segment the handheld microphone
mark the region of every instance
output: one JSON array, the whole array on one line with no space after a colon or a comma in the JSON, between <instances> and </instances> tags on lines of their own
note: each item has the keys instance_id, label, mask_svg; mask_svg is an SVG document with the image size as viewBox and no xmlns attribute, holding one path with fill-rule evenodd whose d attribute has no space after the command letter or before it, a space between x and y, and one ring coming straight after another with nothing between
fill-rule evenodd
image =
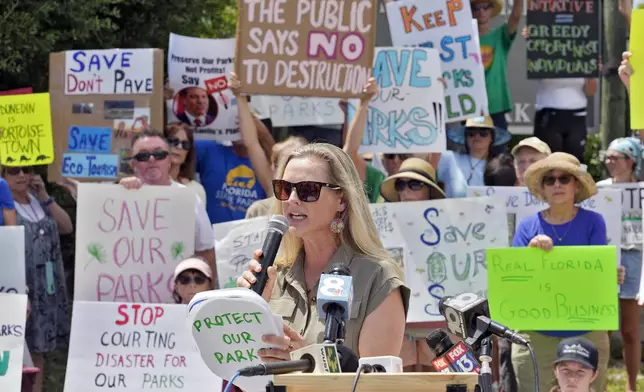
<instances>
[{"instance_id":1,"label":"handheld microphone","mask_svg":"<svg viewBox=\"0 0 644 392\"><path fill-rule=\"evenodd\" d=\"M352 278L348 266L340 264L334 266L328 274L322 274L320 279L318 291L316 299L317 303L317 310L320 318L325 318L325 325L324 342L331 343L343 342L345 321L350 317L353 294Z\"/></svg>"},{"instance_id":2,"label":"handheld microphone","mask_svg":"<svg viewBox=\"0 0 644 392\"><path fill-rule=\"evenodd\" d=\"M480 297L472 293L463 293L456 296L446 296L442 297L439 303L439 309L441 314L445 317L449 332L463 338L466 344L476 349L482 339L491 335L495 335L505 339L513 343L525 346L528 346L528 341L521 336L515 331L494 321L489 318L490 313L487 299Z\"/></svg>"},{"instance_id":3,"label":"handheld microphone","mask_svg":"<svg viewBox=\"0 0 644 392\"><path fill-rule=\"evenodd\" d=\"M473 353L469 349L462 341L455 345L451 340L448 334L442 330L435 330L430 333L426 339L427 344L437 357L431 363L438 372L449 373L467 373L474 372L479 373L481 368Z\"/></svg>"},{"instance_id":4,"label":"handheld microphone","mask_svg":"<svg viewBox=\"0 0 644 392\"><path fill-rule=\"evenodd\" d=\"M261 265L261 271L253 273L257 281L251 287L251 289L261 296L268 281L268 275L267 271L268 267L272 266L274 262L278 252L283 235L288 231L289 225L286 217L279 215L273 215L268 222L267 234L262 249L262 255L259 261Z\"/></svg>"},{"instance_id":5,"label":"handheld microphone","mask_svg":"<svg viewBox=\"0 0 644 392\"><path fill-rule=\"evenodd\" d=\"M303 354L300 360L295 360L269 363L265 363L240 369L239 372L240 376L249 377L271 375L277 375L290 373L300 371L304 373L312 373L315 369L317 364L314 358L308 354Z\"/></svg>"}]
</instances>

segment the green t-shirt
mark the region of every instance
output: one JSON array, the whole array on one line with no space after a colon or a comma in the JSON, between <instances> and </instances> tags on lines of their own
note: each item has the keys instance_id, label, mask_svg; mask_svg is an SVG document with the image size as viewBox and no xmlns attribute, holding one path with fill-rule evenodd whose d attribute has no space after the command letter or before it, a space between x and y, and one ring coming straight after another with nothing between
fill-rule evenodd
<instances>
[{"instance_id":1,"label":"green t-shirt","mask_svg":"<svg viewBox=\"0 0 644 392\"><path fill-rule=\"evenodd\" d=\"M385 175L379 170L367 164L366 172L365 185L365 190L367 194L367 197L370 203L376 203L378 198L380 195L380 186L384 179L385 179Z\"/></svg>"},{"instance_id":2,"label":"green t-shirt","mask_svg":"<svg viewBox=\"0 0 644 392\"><path fill-rule=\"evenodd\" d=\"M490 114L504 113L512 110L512 105L507 78L507 57L513 42L516 36L516 32L512 35L509 34L507 24L504 24L492 30L486 35L480 37L480 43L481 55L485 70L486 88L488 99L488 108Z\"/></svg>"}]
</instances>

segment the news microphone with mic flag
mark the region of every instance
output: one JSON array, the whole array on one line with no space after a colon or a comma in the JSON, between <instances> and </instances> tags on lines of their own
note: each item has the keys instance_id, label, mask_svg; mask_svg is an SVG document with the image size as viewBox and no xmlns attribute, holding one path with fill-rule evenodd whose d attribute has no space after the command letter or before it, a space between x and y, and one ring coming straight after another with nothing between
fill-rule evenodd
<instances>
[{"instance_id":1,"label":"news microphone with mic flag","mask_svg":"<svg viewBox=\"0 0 644 392\"><path fill-rule=\"evenodd\" d=\"M266 237L262 249L262 255L259 261L262 269L258 272L254 272L254 274L256 281L251 287L252 290L261 296L268 281L268 277L267 268L273 265L278 252L283 235L288 231L289 227L287 218L281 215L274 215L269 219Z\"/></svg>"},{"instance_id":2,"label":"news microphone with mic flag","mask_svg":"<svg viewBox=\"0 0 644 392\"><path fill-rule=\"evenodd\" d=\"M329 274L321 274L316 300L318 314L320 318L325 318L325 323L324 342L329 343L340 343L344 341L344 337L345 323L350 317L353 294L352 278L348 266L342 264L338 264L333 266Z\"/></svg>"},{"instance_id":3,"label":"news microphone with mic flag","mask_svg":"<svg viewBox=\"0 0 644 392\"><path fill-rule=\"evenodd\" d=\"M426 339L426 343L437 357L431 363L438 372L449 373L454 373L458 372L465 373L469 373L474 372L479 373L481 368L479 363L469 348L462 342L454 344L447 333L443 330L438 329L431 332Z\"/></svg>"},{"instance_id":4,"label":"news microphone with mic flag","mask_svg":"<svg viewBox=\"0 0 644 392\"><path fill-rule=\"evenodd\" d=\"M247 367L239 370L240 376L250 377L255 376L287 374L295 372L312 373L342 373L342 366L338 347L334 344L314 344L291 352L291 360L272 363L264 363L257 365ZM347 358L347 365L354 366L354 369L346 369L354 372L357 367L357 356L353 354L355 365L351 363L351 350L346 349L344 352Z\"/></svg>"}]
</instances>

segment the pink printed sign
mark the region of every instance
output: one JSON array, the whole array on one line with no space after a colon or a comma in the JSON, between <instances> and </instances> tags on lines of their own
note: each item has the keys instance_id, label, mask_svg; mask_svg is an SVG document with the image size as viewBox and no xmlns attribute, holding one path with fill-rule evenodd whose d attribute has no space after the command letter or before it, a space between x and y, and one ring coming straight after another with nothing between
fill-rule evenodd
<instances>
[{"instance_id":1,"label":"pink printed sign","mask_svg":"<svg viewBox=\"0 0 644 392\"><path fill-rule=\"evenodd\" d=\"M127 190L119 185L93 184L80 184L78 194L78 210L84 213L78 215L75 269L75 300L121 302L167 303L172 301L172 274L177 264L194 253L195 229L194 194L185 188L145 186L137 191Z\"/></svg>"},{"instance_id":2,"label":"pink printed sign","mask_svg":"<svg viewBox=\"0 0 644 392\"><path fill-rule=\"evenodd\" d=\"M317 1L309 0L240 0L239 5L235 70L242 83L242 92L250 94L350 98L360 96L372 67L375 47L376 19L378 8L378 0Z\"/></svg>"}]
</instances>

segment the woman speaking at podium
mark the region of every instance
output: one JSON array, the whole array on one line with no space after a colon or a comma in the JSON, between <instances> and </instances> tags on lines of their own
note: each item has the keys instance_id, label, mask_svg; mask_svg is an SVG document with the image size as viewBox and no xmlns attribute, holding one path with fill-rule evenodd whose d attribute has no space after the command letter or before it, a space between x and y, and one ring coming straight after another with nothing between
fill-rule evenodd
<instances>
[{"instance_id":1,"label":"woman speaking at podium","mask_svg":"<svg viewBox=\"0 0 644 392\"><path fill-rule=\"evenodd\" d=\"M399 356L403 339L410 292L403 282L401 272L382 245L372 217L362 184L351 158L339 148L327 143L313 143L295 150L283 159L273 182L274 194L276 198L275 212L288 218L290 229L283 237L280 252L274 266L268 268L268 281L263 296L275 313L282 315L285 322L285 337L267 336L263 340L280 348L260 350L261 359L266 362L290 360L290 351L323 341L324 323L318 316L316 300L320 275L329 271L332 265L341 263L349 267L353 281L353 299L350 317L346 324L345 345L361 357L382 356L386 355ZM261 270L257 259L262 251L256 251L247 271L238 280L238 286L250 288L255 280L252 272Z\"/></svg>"}]
</instances>

